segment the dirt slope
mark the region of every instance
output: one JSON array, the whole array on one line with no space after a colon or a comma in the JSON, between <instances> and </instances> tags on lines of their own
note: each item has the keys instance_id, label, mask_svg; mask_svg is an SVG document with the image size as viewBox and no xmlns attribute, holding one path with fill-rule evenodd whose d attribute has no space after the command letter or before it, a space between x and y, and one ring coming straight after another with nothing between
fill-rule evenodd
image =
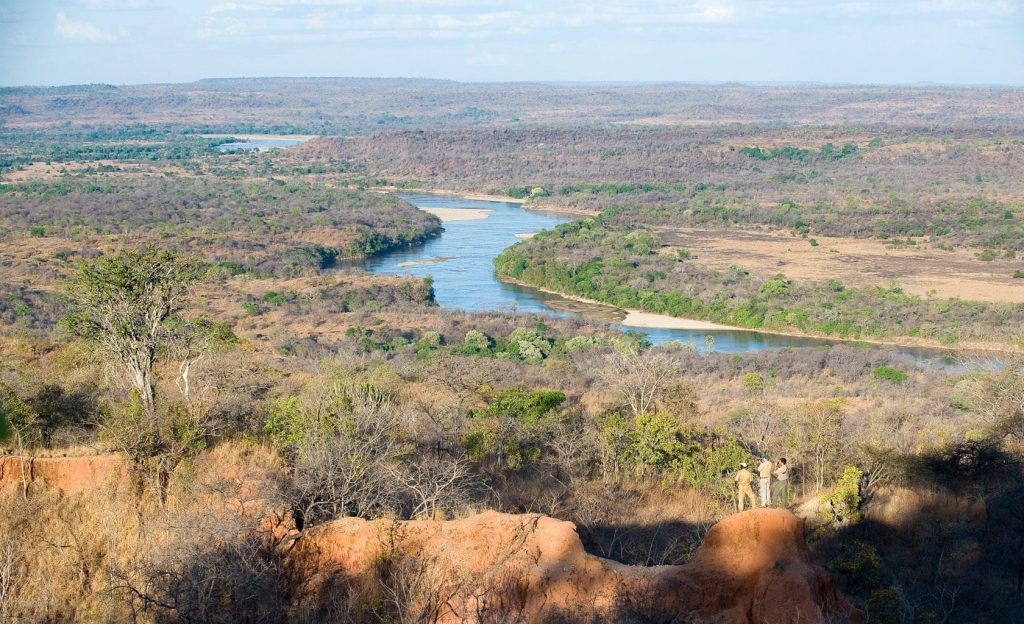
<instances>
[{"instance_id":1,"label":"dirt slope","mask_svg":"<svg viewBox=\"0 0 1024 624\"><path fill-rule=\"evenodd\" d=\"M456 521L366 521L350 517L311 529L300 538L284 560L297 608L329 622L332 618L331 603L345 594L382 585L387 593L409 596L428 622L588 621L592 620L796 624L826 622L864 622L864 615L850 605L824 569L814 564L804 541L803 522L786 510L760 509L726 518L711 529L692 563L682 566L634 567L586 554L573 524L540 515L512 515L488 512Z\"/></svg>"}]
</instances>

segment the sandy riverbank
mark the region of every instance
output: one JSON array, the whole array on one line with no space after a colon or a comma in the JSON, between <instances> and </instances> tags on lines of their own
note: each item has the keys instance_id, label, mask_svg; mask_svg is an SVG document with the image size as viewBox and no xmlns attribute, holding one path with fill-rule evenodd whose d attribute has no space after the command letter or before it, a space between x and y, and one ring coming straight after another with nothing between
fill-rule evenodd
<instances>
[{"instance_id":1,"label":"sandy riverbank","mask_svg":"<svg viewBox=\"0 0 1024 624\"><path fill-rule=\"evenodd\" d=\"M695 319L689 319L633 310L626 310L626 318L620 323L625 326L643 328L698 330L720 330L751 331L746 329Z\"/></svg>"},{"instance_id":2,"label":"sandy riverbank","mask_svg":"<svg viewBox=\"0 0 1024 624\"><path fill-rule=\"evenodd\" d=\"M538 232L528 232L526 233L516 233L515 236L518 239L523 240L527 240L533 238Z\"/></svg>"},{"instance_id":3,"label":"sandy riverbank","mask_svg":"<svg viewBox=\"0 0 1024 624\"><path fill-rule=\"evenodd\" d=\"M492 209L472 208L447 208L421 207L420 209L436 216L443 222L461 221L482 220L486 219L493 211Z\"/></svg>"},{"instance_id":4,"label":"sandy riverbank","mask_svg":"<svg viewBox=\"0 0 1024 624\"><path fill-rule=\"evenodd\" d=\"M577 296L570 295L547 289L534 287L528 284L502 277L501 279L508 281L565 299L598 307L612 310L625 315L623 319L617 322L625 326L654 329L711 330L754 331L748 329L718 324L703 320L682 318L630 309L619 308L599 301Z\"/></svg>"}]
</instances>

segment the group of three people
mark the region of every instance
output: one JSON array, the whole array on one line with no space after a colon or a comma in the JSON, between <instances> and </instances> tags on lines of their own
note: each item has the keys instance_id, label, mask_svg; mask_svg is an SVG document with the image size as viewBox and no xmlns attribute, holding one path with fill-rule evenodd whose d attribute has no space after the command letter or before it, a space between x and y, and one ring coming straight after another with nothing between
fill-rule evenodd
<instances>
[{"instance_id":1,"label":"group of three people","mask_svg":"<svg viewBox=\"0 0 1024 624\"><path fill-rule=\"evenodd\" d=\"M761 507L773 506L784 507L788 506L788 492L789 472L787 458L780 458L775 464L765 456L757 468L758 474L760 503ZM757 507L755 496L752 486L755 476L748 470L746 463L740 463L740 469L736 475L734 481L738 488L737 508L741 513L744 509L745 500L749 499L751 509Z\"/></svg>"}]
</instances>

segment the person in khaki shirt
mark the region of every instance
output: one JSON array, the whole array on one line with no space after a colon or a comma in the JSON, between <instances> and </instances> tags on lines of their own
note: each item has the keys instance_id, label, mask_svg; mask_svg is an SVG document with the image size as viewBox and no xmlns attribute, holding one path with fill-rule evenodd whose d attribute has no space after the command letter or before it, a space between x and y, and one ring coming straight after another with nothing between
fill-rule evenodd
<instances>
[{"instance_id":1,"label":"person in khaki shirt","mask_svg":"<svg viewBox=\"0 0 1024 624\"><path fill-rule=\"evenodd\" d=\"M788 507L788 490L789 472L788 463L786 458L780 458L776 467L772 474L776 478L772 488L773 500L774 505L781 507Z\"/></svg>"},{"instance_id":2,"label":"person in khaki shirt","mask_svg":"<svg viewBox=\"0 0 1024 624\"><path fill-rule=\"evenodd\" d=\"M765 456L757 467L759 478L759 491L761 507L768 507L771 503L771 498L770 485L773 468L772 462Z\"/></svg>"},{"instance_id":3,"label":"person in khaki shirt","mask_svg":"<svg viewBox=\"0 0 1024 624\"><path fill-rule=\"evenodd\" d=\"M741 513L744 509L745 496L749 498L751 510L756 507L755 496L751 486L753 482L753 474L747 469L747 463L740 463L741 468L736 475L734 481L738 487L738 509Z\"/></svg>"}]
</instances>

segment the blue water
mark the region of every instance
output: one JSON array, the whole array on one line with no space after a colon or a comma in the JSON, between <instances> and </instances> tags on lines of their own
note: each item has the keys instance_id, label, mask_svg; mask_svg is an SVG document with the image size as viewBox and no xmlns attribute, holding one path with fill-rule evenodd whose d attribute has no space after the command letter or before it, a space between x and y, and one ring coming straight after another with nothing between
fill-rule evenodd
<instances>
[{"instance_id":1,"label":"blue water","mask_svg":"<svg viewBox=\"0 0 1024 624\"><path fill-rule=\"evenodd\" d=\"M228 152L231 151L256 150L262 151L269 149L292 147L304 143L307 139L289 139L267 138L265 139L254 139L246 141L226 143L217 146L220 151Z\"/></svg>"},{"instance_id":2,"label":"blue water","mask_svg":"<svg viewBox=\"0 0 1024 624\"><path fill-rule=\"evenodd\" d=\"M491 211L485 220L445 222L442 235L418 246L398 250L369 259L363 266L372 273L433 277L436 301L442 307L467 311L525 312L563 316L580 313L580 307L560 297L531 288L502 282L495 274L492 261L502 250L518 241L516 234L540 231L571 220L568 216L524 209L519 203L478 200L423 194L407 194L400 197L423 208L483 208ZM643 332L655 344L677 341L703 351L707 350L710 336L713 351L724 353L740 353L774 349L806 347L824 347L835 345L838 341L815 338L786 336L748 331L724 330L690 330L633 328L611 323L616 329ZM949 369L963 367L963 363L948 352L933 349L899 348L898 353L905 360L924 366ZM401 264L448 257L437 263L407 266ZM583 316L594 316L584 309Z\"/></svg>"},{"instance_id":3,"label":"blue water","mask_svg":"<svg viewBox=\"0 0 1024 624\"><path fill-rule=\"evenodd\" d=\"M445 222L443 234L419 246L403 249L371 258L364 266L375 273L433 277L436 301L443 307L469 311L512 311L542 313L558 313L546 305L537 291L504 283L495 276L492 260L505 248L517 242L516 234L549 229L570 219L563 216L528 210L516 203L472 200L428 195L402 195L403 199L421 207L454 208L481 208L493 210L485 220ZM445 257L453 258L439 263L404 267L399 264Z\"/></svg>"}]
</instances>

